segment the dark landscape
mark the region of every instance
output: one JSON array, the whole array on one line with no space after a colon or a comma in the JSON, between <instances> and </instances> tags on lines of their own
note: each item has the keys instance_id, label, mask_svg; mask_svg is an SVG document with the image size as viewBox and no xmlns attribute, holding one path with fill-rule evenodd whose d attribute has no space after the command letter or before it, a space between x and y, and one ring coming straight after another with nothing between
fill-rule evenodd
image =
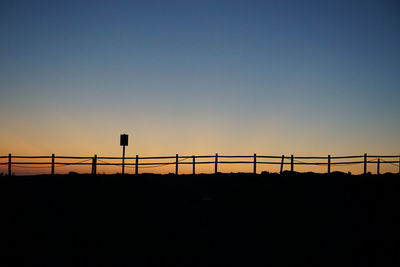
<instances>
[{"instance_id":1,"label":"dark landscape","mask_svg":"<svg viewBox=\"0 0 400 267\"><path fill-rule=\"evenodd\" d=\"M1 177L2 217L7 226L3 228L2 240L8 249L1 261L1 266L244 266L400 266L399 233L400 176L396 174L370 175L355 176L341 173L323 174L285 172L281 175L275 174L266 174L168 175L70 175L9 177Z\"/></svg>"}]
</instances>

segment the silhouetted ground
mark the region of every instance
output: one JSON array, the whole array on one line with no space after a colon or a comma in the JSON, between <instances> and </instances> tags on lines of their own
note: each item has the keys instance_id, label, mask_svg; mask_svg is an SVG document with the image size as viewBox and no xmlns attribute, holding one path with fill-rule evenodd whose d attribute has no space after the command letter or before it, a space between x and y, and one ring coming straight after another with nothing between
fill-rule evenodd
<instances>
[{"instance_id":1,"label":"silhouetted ground","mask_svg":"<svg viewBox=\"0 0 400 267\"><path fill-rule=\"evenodd\" d=\"M400 175L367 176L300 174L287 173L281 176L272 174L266 175L235 174L183 176L165 175L105 176L70 175L64 176L0 177L2 222L7 222L0 239L9 249L1 259L0 266L7 266L11 259L12 265L41 266L280 266L400 266L399 212L400 194Z\"/></svg>"}]
</instances>

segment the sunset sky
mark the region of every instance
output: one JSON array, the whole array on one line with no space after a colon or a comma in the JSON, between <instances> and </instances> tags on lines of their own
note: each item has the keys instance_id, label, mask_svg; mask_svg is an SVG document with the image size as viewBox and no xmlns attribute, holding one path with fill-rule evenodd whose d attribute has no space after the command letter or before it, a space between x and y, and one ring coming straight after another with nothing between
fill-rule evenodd
<instances>
[{"instance_id":1,"label":"sunset sky","mask_svg":"<svg viewBox=\"0 0 400 267\"><path fill-rule=\"evenodd\" d=\"M400 155L400 5L398 0L322 1L233 1L150 1L39 1L0 0L0 155L46 155L50 154L84 156L96 154L106 156L120 156L119 134L128 133L130 138L127 155L211 155L215 153L231 155L256 153L260 155L358 155L362 153Z\"/></svg>"}]
</instances>

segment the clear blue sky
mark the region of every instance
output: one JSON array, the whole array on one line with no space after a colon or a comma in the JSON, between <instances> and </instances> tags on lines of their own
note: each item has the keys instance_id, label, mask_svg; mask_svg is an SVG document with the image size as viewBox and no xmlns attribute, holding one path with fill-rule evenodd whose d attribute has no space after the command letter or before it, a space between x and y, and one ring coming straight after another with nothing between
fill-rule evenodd
<instances>
[{"instance_id":1,"label":"clear blue sky","mask_svg":"<svg viewBox=\"0 0 400 267\"><path fill-rule=\"evenodd\" d=\"M400 5L398 1L189 1L2 1L0 5L0 153L36 154L56 152L62 154L119 154L118 134L124 131L132 135L131 154L215 153L308 154L399 153L400 123Z\"/></svg>"}]
</instances>

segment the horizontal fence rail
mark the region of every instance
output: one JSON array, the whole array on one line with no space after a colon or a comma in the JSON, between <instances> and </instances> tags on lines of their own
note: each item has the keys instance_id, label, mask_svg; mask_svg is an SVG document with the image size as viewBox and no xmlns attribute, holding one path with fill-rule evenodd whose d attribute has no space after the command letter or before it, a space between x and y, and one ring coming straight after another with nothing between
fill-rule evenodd
<instances>
[{"instance_id":1,"label":"horizontal fence rail","mask_svg":"<svg viewBox=\"0 0 400 267\"><path fill-rule=\"evenodd\" d=\"M290 166L290 171L294 173L296 165L315 166L326 166L327 173L330 174L332 166L345 166L363 164L363 174L368 174L368 164L374 164L376 167L376 173L380 174L381 164L390 164L397 167L397 172L400 173L400 155L368 155L368 154L352 156L296 156L292 155L288 156L283 155L279 156L251 155L218 155L218 153L214 155L207 155L191 156L185 155L181 156L177 154L174 156L149 156L141 157L137 155L134 157L124 157L88 156L56 156L53 154L49 156L23 156L10 154L5 156L0 156L0 166L7 166L7 172L9 176L13 175L13 168L49 168L52 175L56 174L54 169L65 166L91 166L91 174L97 174L97 166L116 166L133 168L135 174L139 174L139 169L163 167L169 165L175 166L175 174L179 175L179 165L192 165L192 174L196 174L196 165L214 164L214 173L218 173L219 164L251 164L253 168L253 173L257 173L257 165L280 165L280 173L284 172L285 166ZM169 160L166 162L148 162L155 160ZM119 162L108 162L108 160L116 160ZM307 162L302 160L315 160L317 161ZM76 160L73 162L69 161Z\"/></svg>"}]
</instances>

